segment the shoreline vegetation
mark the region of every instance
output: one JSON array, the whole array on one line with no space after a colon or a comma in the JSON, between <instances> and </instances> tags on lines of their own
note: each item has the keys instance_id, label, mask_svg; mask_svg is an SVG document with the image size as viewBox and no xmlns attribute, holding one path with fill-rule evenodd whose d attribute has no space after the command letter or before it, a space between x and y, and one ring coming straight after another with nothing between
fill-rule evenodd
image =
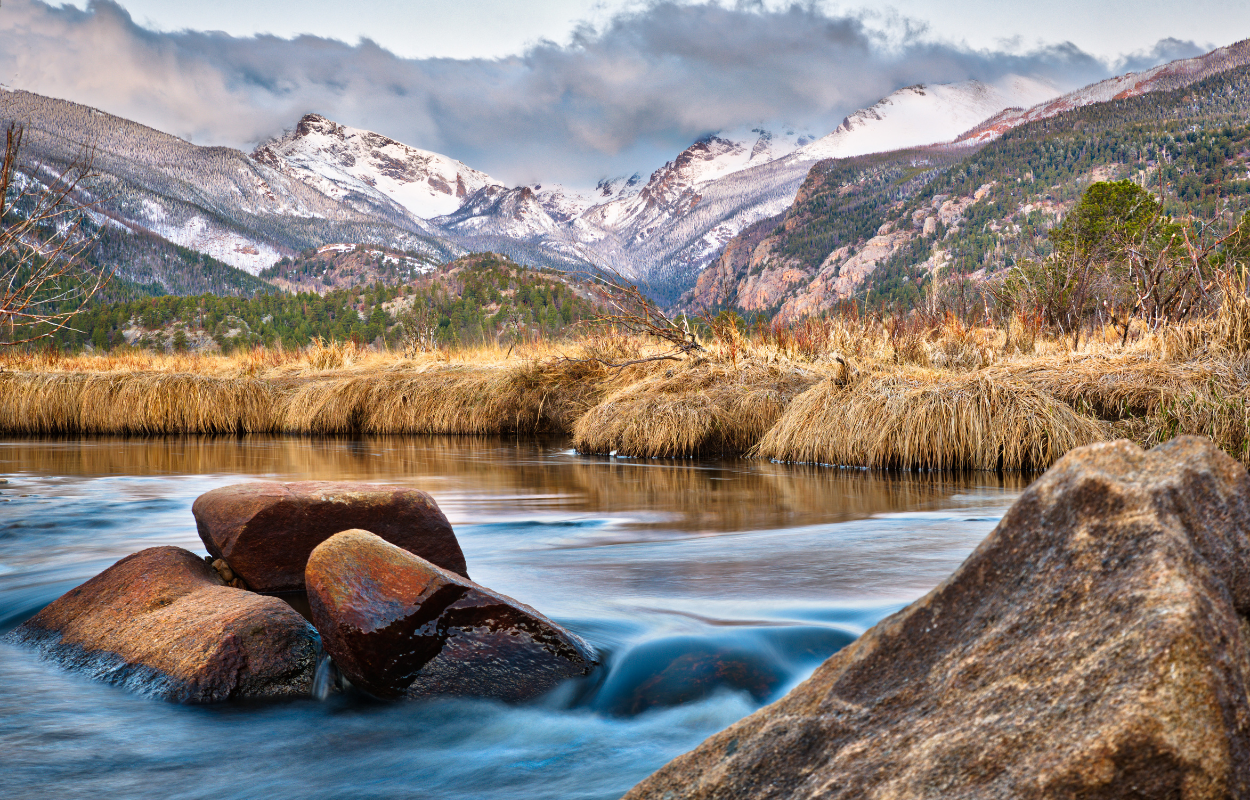
<instances>
[{"instance_id":1,"label":"shoreline vegetation","mask_svg":"<svg viewBox=\"0 0 1250 800\"><path fill-rule=\"evenodd\" d=\"M1215 219L1172 218L1148 188L1128 180L1093 183L1035 253L1018 253L1014 266L989 274L936 271L923 282L923 299L915 306L872 309L852 300L801 318L774 312L748 322L731 309L666 311L624 277L529 271L493 253L470 254L404 288L381 286L338 293L330 304L309 296L259 298L249 312L255 326L204 299L153 302L136 322L136 308L94 310L93 343L57 339L38 313L28 335L50 337L42 350L21 338L11 310L7 347L0 347L0 433L46 435L211 435L568 434L579 453L637 457L748 456L786 462L904 470L1043 470L1074 448L1122 437L1147 448L1185 434L1205 435L1242 463L1250 464L1250 214L1227 207ZM178 331L166 341L124 334L139 323L147 330L172 325ZM190 347L189 314L220 349ZM248 338L222 332L235 324Z\"/></svg>"},{"instance_id":2,"label":"shoreline vegetation","mask_svg":"<svg viewBox=\"0 0 1250 800\"><path fill-rule=\"evenodd\" d=\"M677 355L663 343L626 331L599 328L576 337L405 352L320 341L300 350L261 347L229 355L116 351L100 355L14 350L0 352L0 431L12 435L179 435L569 434L580 453L640 457L744 455L788 462L899 469L1044 470L1071 448L1122 437L1148 447L1184 434L1207 435L1240 462L1250 464L1250 306L1244 292L1228 292L1214 313L1181 323L1088 329L1077 347L1016 314L998 326L969 326L955 314L891 316L859 313L853 306L821 319L750 327L728 314L704 333L700 349Z\"/></svg>"}]
</instances>

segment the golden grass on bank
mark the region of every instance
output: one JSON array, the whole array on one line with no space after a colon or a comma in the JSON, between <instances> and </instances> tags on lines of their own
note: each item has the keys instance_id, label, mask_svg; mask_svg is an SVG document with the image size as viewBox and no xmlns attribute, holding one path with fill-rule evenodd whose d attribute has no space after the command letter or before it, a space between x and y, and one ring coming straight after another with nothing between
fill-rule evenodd
<instances>
[{"instance_id":1,"label":"golden grass on bank","mask_svg":"<svg viewBox=\"0 0 1250 800\"><path fill-rule=\"evenodd\" d=\"M775 422L792 398L818 379L813 374L757 362L742 362L738 366L701 359L677 364L617 390L577 420L573 429L576 450L587 453L610 453L639 457L685 457L699 454L740 453L750 448Z\"/></svg>"},{"instance_id":2,"label":"golden grass on bank","mask_svg":"<svg viewBox=\"0 0 1250 800\"><path fill-rule=\"evenodd\" d=\"M240 433L268 432L274 429L275 389L263 381L180 374L152 374L0 373L0 430L17 433L60 434L85 433L109 434Z\"/></svg>"},{"instance_id":3,"label":"golden grass on bank","mask_svg":"<svg viewBox=\"0 0 1250 800\"><path fill-rule=\"evenodd\" d=\"M280 413L282 429L287 432L312 434L371 433L425 434L429 433L482 434L536 429L541 410L527 406L510 388L511 374L508 370L449 367L410 375L394 374L305 381L288 395Z\"/></svg>"},{"instance_id":4,"label":"golden grass on bank","mask_svg":"<svg viewBox=\"0 0 1250 800\"><path fill-rule=\"evenodd\" d=\"M651 457L754 452L781 460L897 467L1010 469L1046 466L1070 447L1116 434L1148 446L1184 432L1207 435L1250 464L1250 300L1234 292L1215 317L1152 330L1135 324L1126 347L1113 327L1087 334L1077 354L1061 341L1039 339L1020 347L1016 321L1005 329L971 327L951 317L933 322L854 317L804 321L801 325L707 342L708 351L692 359L644 361L665 351L662 345L617 333L590 334L577 341L508 343L411 355L321 342L303 350L257 349L228 356L130 351L78 356L0 350L0 430L12 434L227 434L268 432L314 435L572 433L580 451ZM846 386L812 385L832 374Z\"/></svg>"},{"instance_id":5,"label":"golden grass on bank","mask_svg":"<svg viewBox=\"0 0 1250 800\"><path fill-rule=\"evenodd\" d=\"M911 368L897 373L867 376L845 386L826 380L795 399L754 451L757 455L780 461L888 468L1015 470L1046 468L1071 448L1107 439L1111 431L1106 423L1088 418L1026 383L985 373L957 374Z\"/></svg>"}]
</instances>

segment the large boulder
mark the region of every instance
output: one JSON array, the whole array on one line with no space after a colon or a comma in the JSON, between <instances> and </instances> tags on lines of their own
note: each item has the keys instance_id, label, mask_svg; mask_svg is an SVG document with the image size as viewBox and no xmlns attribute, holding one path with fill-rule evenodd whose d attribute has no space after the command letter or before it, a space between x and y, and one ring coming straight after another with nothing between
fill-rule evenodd
<instances>
[{"instance_id":1,"label":"large boulder","mask_svg":"<svg viewBox=\"0 0 1250 800\"><path fill-rule=\"evenodd\" d=\"M282 600L223 585L218 575L203 559L184 549L167 546L147 549L127 557L85 583L63 595L6 637L8 641L37 647L44 656L68 668L140 693L180 702L205 703L244 698L308 695L316 666L317 632Z\"/></svg>"},{"instance_id":2,"label":"large boulder","mask_svg":"<svg viewBox=\"0 0 1250 800\"><path fill-rule=\"evenodd\" d=\"M543 694L564 680L588 674L598 661L589 645L533 609L408 552L365 530L350 530L335 535L314 550L307 564L306 581L312 619L337 667L356 686L384 699L443 695L489 697L518 702Z\"/></svg>"},{"instance_id":3,"label":"large boulder","mask_svg":"<svg viewBox=\"0 0 1250 800\"><path fill-rule=\"evenodd\" d=\"M428 493L409 488L362 483L309 481L285 484L258 482L221 487L201 495L192 506L198 531L209 553L221 560L254 591L278 593L303 591L306 561L315 546L343 530L363 528L408 551L463 576L467 576L466 562L449 522Z\"/></svg>"},{"instance_id":4,"label":"large boulder","mask_svg":"<svg viewBox=\"0 0 1250 800\"><path fill-rule=\"evenodd\" d=\"M793 798L1250 798L1250 482L1245 469L1205 439L1181 438L1147 452L1124 441L1080 448L1069 453L1023 494L992 533L948 580L835 655L795 690L663 767L625 796L630 800Z\"/></svg>"}]
</instances>

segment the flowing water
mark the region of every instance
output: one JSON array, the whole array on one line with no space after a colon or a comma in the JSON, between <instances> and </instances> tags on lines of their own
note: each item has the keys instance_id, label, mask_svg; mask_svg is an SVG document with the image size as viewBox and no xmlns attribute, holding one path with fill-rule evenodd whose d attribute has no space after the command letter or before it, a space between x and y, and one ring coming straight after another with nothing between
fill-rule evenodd
<instances>
[{"instance_id":1,"label":"flowing water","mask_svg":"<svg viewBox=\"0 0 1250 800\"><path fill-rule=\"evenodd\" d=\"M606 657L596 676L519 707L473 699L385 705L351 693L280 703L181 706L144 698L64 672L20 648L0 642L0 797L322 798L615 798L662 764L796 685L827 656L946 577L988 532L1026 483L1020 476L928 474L894 475L743 460L695 461L628 460L577 456L566 442L457 437L383 438L109 439L0 441L0 574L0 635L63 593L133 551L167 543L203 553L190 510L194 498L212 488L246 480L358 479L415 486L431 493L454 524L474 580L535 607L580 634Z\"/></svg>"}]
</instances>

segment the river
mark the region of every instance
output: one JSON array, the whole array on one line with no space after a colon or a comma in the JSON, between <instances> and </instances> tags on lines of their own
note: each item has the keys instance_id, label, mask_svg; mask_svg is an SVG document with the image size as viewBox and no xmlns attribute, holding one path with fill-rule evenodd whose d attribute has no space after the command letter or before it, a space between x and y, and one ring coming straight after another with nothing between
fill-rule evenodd
<instances>
[{"instance_id":1,"label":"river","mask_svg":"<svg viewBox=\"0 0 1250 800\"><path fill-rule=\"evenodd\" d=\"M882 473L745 460L636 460L579 456L562 440L453 437L326 439L248 437L0 441L0 587L0 634L10 630L61 594L138 549L171 543L204 554L190 510L199 493L243 480L364 480L413 486L431 493L452 522L475 580L536 608L589 640L608 662L593 678L523 706L462 699L387 705L350 693L290 702L183 706L147 699L61 671L21 648L0 642L0 795L9 798L437 798L441 800L614 799L662 764L793 687L835 650L944 579L988 533L1027 482L1022 476ZM679 681L682 656L741 667Z\"/></svg>"}]
</instances>

